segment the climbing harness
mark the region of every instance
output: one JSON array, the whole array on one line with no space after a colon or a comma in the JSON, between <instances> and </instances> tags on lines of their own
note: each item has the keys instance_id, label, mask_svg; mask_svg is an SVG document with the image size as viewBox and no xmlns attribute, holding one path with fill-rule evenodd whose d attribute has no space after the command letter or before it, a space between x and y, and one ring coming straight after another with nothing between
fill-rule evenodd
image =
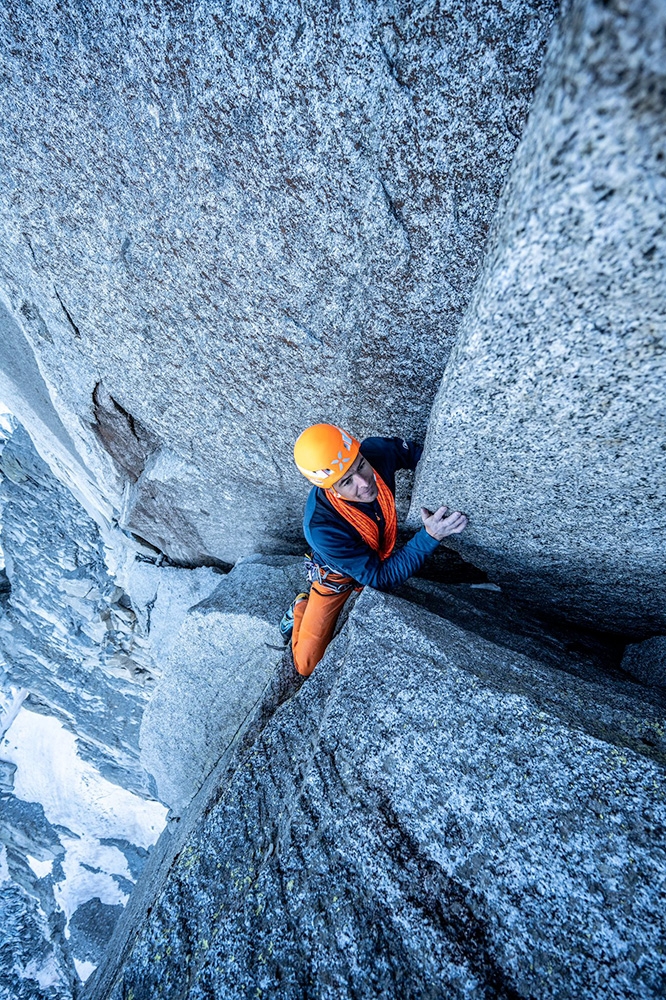
<instances>
[{"instance_id":1,"label":"climbing harness","mask_svg":"<svg viewBox=\"0 0 666 1000\"><path fill-rule=\"evenodd\" d=\"M311 584L316 583L337 594L343 593L359 587L355 581L348 576L339 573L327 565L321 566L313 559L311 553L306 553L305 558L305 566L308 579Z\"/></svg>"}]
</instances>

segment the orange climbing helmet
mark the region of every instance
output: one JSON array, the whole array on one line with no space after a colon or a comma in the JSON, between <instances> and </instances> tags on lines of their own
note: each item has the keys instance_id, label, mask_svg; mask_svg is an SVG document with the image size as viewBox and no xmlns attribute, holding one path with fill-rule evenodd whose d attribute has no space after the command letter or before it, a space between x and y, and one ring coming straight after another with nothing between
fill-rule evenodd
<instances>
[{"instance_id":1,"label":"orange climbing helmet","mask_svg":"<svg viewBox=\"0 0 666 1000\"><path fill-rule=\"evenodd\" d=\"M294 446L294 458L299 471L314 485L327 489L340 479L356 458L360 449L360 442L350 434L338 426L326 423L320 423L311 426L301 433Z\"/></svg>"}]
</instances>

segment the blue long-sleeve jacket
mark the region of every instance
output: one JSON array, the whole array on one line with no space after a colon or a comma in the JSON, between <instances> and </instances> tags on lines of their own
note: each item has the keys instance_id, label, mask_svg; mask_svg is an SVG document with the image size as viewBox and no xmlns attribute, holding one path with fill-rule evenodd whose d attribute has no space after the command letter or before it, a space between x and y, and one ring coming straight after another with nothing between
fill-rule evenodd
<instances>
[{"instance_id":1,"label":"blue long-sleeve jacket","mask_svg":"<svg viewBox=\"0 0 666 1000\"><path fill-rule=\"evenodd\" d=\"M314 562L349 576L362 585L385 591L393 589L402 584L422 566L425 560L440 544L422 528L400 549L383 561L353 526L340 516L326 497L326 491L318 487L313 487L308 497L304 518L304 534L311 548ZM361 445L362 454L382 478L395 496L395 471L400 468L415 469L422 453L422 447L414 442L395 438L365 438ZM378 520L381 539L386 528L378 499L372 503L356 505L362 510Z\"/></svg>"}]
</instances>

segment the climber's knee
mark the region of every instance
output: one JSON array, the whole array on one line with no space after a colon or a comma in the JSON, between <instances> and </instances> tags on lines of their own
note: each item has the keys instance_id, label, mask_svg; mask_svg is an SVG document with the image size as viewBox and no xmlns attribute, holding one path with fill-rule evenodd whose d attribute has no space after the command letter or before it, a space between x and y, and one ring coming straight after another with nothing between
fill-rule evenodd
<instances>
[{"instance_id":1,"label":"climber's knee","mask_svg":"<svg viewBox=\"0 0 666 1000\"><path fill-rule=\"evenodd\" d=\"M323 657L327 647L332 638L341 609L352 591L340 593L333 592L316 583L311 586L309 599L296 607L294 613L294 628L292 638L292 651L297 672L303 676L309 676Z\"/></svg>"}]
</instances>

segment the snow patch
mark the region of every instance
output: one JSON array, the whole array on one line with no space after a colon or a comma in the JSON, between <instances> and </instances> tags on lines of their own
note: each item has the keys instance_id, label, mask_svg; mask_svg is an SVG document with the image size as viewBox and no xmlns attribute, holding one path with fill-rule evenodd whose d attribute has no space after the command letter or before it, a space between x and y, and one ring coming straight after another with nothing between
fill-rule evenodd
<instances>
[{"instance_id":1,"label":"snow patch","mask_svg":"<svg viewBox=\"0 0 666 1000\"><path fill-rule=\"evenodd\" d=\"M36 980L40 987L44 989L51 987L63 986L64 983L61 971L58 967L52 952L42 961L35 959L25 966L22 974L22 978Z\"/></svg>"},{"instance_id":2,"label":"snow patch","mask_svg":"<svg viewBox=\"0 0 666 1000\"><path fill-rule=\"evenodd\" d=\"M46 877L52 873L53 859L50 859L45 861L41 861L28 854L27 853L26 858L31 868L38 878Z\"/></svg>"},{"instance_id":3,"label":"snow patch","mask_svg":"<svg viewBox=\"0 0 666 1000\"><path fill-rule=\"evenodd\" d=\"M11 412L4 403L0 402L0 437L9 438L16 427L17 421Z\"/></svg>"},{"instance_id":4,"label":"snow patch","mask_svg":"<svg viewBox=\"0 0 666 1000\"><path fill-rule=\"evenodd\" d=\"M47 818L52 824L63 826L82 836L121 839L145 848L154 844L165 825L167 810L161 803L146 800L108 781L89 763L81 759L76 752L76 739L57 719L30 711L23 707L7 732L2 748L2 756L17 765L14 793L21 800L41 803Z\"/></svg>"},{"instance_id":5,"label":"snow patch","mask_svg":"<svg viewBox=\"0 0 666 1000\"><path fill-rule=\"evenodd\" d=\"M76 739L55 717L38 714L22 706L2 741L2 756L17 766L13 793L21 800L41 803L48 822L61 828L60 839L66 853L56 867L53 891L57 906L64 912L67 923L77 908L95 897L107 905L126 905L129 895L124 889L135 882L126 858L118 847L100 842L104 838L127 842L146 849L155 843L165 824L167 810L161 803L146 800L108 781L93 766L78 756ZM54 985L60 975L53 960L50 965L31 963L29 975L44 987ZM52 862L41 862L28 855L28 862L37 876L54 875ZM0 857L0 881L9 878L6 848ZM76 965L80 976L84 980L95 967L88 962Z\"/></svg>"},{"instance_id":6,"label":"snow patch","mask_svg":"<svg viewBox=\"0 0 666 1000\"><path fill-rule=\"evenodd\" d=\"M116 874L133 882L125 857L117 848L100 844L96 839L90 837L72 838L62 835L60 840L65 848L65 855L62 865L65 878L54 885L54 894L58 905L64 912L68 921L79 906L96 897L103 903L111 905L125 905L130 897L121 890L112 875Z\"/></svg>"},{"instance_id":7,"label":"snow patch","mask_svg":"<svg viewBox=\"0 0 666 1000\"><path fill-rule=\"evenodd\" d=\"M82 982L85 982L96 968L97 967L94 963L87 961L83 961L75 958L73 959L77 974Z\"/></svg>"}]
</instances>

